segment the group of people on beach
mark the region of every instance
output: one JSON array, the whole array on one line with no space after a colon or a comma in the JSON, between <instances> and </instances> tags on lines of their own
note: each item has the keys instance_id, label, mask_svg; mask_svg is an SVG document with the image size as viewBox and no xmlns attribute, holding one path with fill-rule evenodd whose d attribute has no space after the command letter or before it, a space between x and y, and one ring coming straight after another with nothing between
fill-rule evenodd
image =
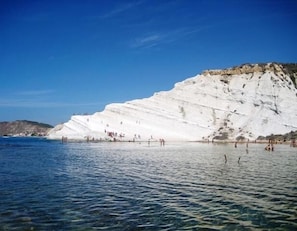
<instances>
[{"instance_id":1,"label":"group of people on beach","mask_svg":"<svg viewBox=\"0 0 297 231\"><path fill-rule=\"evenodd\" d=\"M267 151L274 151L274 147L273 142L270 138L269 141L268 145L265 147L266 152Z\"/></svg>"},{"instance_id":2,"label":"group of people on beach","mask_svg":"<svg viewBox=\"0 0 297 231\"><path fill-rule=\"evenodd\" d=\"M293 147L297 147L297 144L295 139L292 139L290 146Z\"/></svg>"},{"instance_id":3,"label":"group of people on beach","mask_svg":"<svg viewBox=\"0 0 297 231\"><path fill-rule=\"evenodd\" d=\"M274 147L272 143L269 143L265 148L266 151L274 151Z\"/></svg>"}]
</instances>

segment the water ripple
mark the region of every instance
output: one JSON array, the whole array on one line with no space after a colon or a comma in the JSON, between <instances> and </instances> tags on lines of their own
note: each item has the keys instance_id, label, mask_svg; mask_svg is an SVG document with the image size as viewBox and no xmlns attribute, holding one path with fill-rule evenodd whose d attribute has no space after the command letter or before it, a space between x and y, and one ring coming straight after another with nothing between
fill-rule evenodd
<instances>
[{"instance_id":1,"label":"water ripple","mask_svg":"<svg viewBox=\"0 0 297 231\"><path fill-rule=\"evenodd\" d=\"M230 145L186 144L170 144L165 147L154 146L148 147L143 144L128 143L66 144L39 141L39 145L32 143L21 149L17 146L10 145L7 149L2 144L0 151L0 226L0 230L118 230L261 230L277 229L282 230L297 230L297 172L296 168L297 160L296 150L285 146L279 146L274 153L266 153L260 145L250 145L248 155L243 147L234 148ZM224 160L224 153L229 158L226 164Z\"/></svg>"}]
</instances>

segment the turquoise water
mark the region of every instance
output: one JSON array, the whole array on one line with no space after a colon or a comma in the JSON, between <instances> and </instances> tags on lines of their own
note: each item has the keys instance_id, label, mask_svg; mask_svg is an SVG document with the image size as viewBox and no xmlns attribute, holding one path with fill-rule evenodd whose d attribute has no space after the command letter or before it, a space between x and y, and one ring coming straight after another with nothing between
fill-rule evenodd
<instances>
[{"instance_id":1,"label":"turquoise water","mask_svg":"<svg viewBox=\"0 0 297 231\"><path fill-rule=\"evenodd\" d=\"M72 143L62 144L61 142L35 138L0 138L0 230L200 230L297 230L297 149L284 145L277 145L274 152L264 151L264 144L250 144L247 151L245 145L239 145L235 149L233 145L188 143L167 143L163 148L157 143L141 143ZM224 154L228 158L226 163Z\"/></svg>"}]
</instances>

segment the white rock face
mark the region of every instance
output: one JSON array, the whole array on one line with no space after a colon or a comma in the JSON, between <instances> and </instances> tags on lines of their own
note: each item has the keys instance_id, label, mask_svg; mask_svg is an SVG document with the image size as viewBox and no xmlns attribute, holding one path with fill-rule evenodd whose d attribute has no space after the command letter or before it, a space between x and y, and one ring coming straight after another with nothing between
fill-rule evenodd
<instances>
[{"instance_id":1,"label":"white rock face","mask_svg":"<svg viewBox=\"0 0 297 231\"><path fill-rule=\"evenodd\" d=\"M164 139L168 141L195 141L219 139L232 140L241 137L252 140L261 135L282 134L297 130L297 90L294 83L281 64L270 64L261 65L244 65L231 69L206 71L200 75L185 80L176 84L172 90L164 92L159 92L148 98L135 100L119 104L113 104L107 105L104 111L89 115L82 115L72 116L69 121L52 129L48 134L48 138L60 140L63 136L72 139L143 141Z\"/></svg>"}]
</instances>

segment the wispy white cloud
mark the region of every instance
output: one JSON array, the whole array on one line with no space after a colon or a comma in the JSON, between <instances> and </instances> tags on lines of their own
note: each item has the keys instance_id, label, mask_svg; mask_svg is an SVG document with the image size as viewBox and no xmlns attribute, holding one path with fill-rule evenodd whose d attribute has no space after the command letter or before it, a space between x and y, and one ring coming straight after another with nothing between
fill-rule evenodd
<instances>
[{"instance_id":1,"label":"wispy white cloud","mask_svg":"<svg viewBox=\"0 0 297 231\"><path fill-rule=\"evenodd\" d=\"M132 41L131 46L133 48L149 48L157 45L162 42L162 41L164 38L165 37L160 34L152 34L147 36L136 38L136 39Z\"/></svg>"},{"instance_id":2,"label":"wispy white cloud","mask_svg":"<svg viewBox=\"0 0 297 231\"><path fill-rule=\"evenodd\" d=\"M35 96L46 95L50 94L54 92L54 90L49 89L46 89L42 90L32 90L20 91L15 93L16 95L29 96Z\"/></svg>"},{"instance_id":3,"label":"wispy white cloud","mask_svg":"<svg viewBox=\"0 0 297 231\"><path fill-rule=\"evenodd\" d=\"M93 106L97 106L101 105L100 102L80 102L76 103L62 102L58 102L44 101L36 99L37 100L31 99L1 99L0 102L0 107L13 107L32 108L49 108L68 107L78 107Z\"/></svg>"},{"instance_id":4,"label":"wispy white cloud","mask_svg":"<svg viewBox=\"0 0 297 231\"><path fill-rule=\"evenodd\" d=\"M41 90L28 90L15 92L9 95L4 96L0 96L0 107L5 108L3 107L8 107L31 108L51 108L72 107L81 107L100 106L105 105L105 102L74 102L56 101L53 100L55 96L52 94L56 92L54 91L56 90L49 89L45 89Z\"/></svg>"},{"instance_id":5,"label":"wispy white cloud","mask_svg":"<svg viewBox=\"0 0 297 231\"><path fill-rule=\"evenodd\" d=\"M140 49L145 48L150 48L158 46L175 42L189 37L206 29L211 27L210 25L208 26L192 27L176 28L178 29L169 30L157 33L154 33L133 39L129 46L132 48Z\"/></svg>"},{"instance_id":6,"label":"wispy white cloud","mask_svg":"<svg viewBox=\"0 0 297 231\"><path fill-rule=\"evenodd\" d=\"M114 17L121 13L125 12L134 8L144 3L146 1L142 0L138 0L140 1L128 2L124 3L118 6L105 14L100 17L103 18L109 18Z\"/></svg>"}]
</instances>

